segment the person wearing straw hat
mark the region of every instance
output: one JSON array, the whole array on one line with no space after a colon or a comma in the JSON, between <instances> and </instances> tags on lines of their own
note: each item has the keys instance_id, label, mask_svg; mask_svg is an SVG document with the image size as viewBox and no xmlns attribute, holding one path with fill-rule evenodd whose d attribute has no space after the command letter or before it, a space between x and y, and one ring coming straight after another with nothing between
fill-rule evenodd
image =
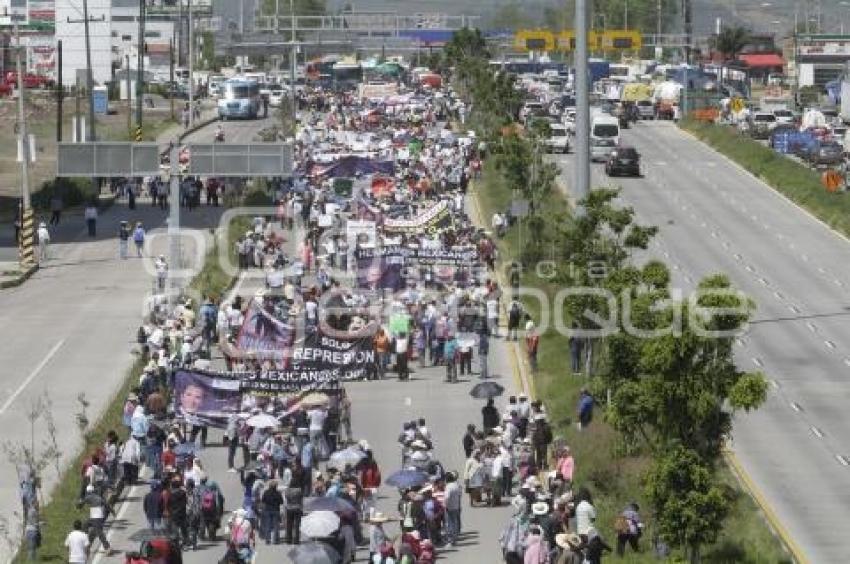
<instances>
[{"instance_id":1,"label":"person wearing straw hat","mask_svg":"<svg viewBox=\"0 0 850 564\"><path fill-rule=\"evenodd\" d=\"M392 519L380 512L374 512L367 517L367 521L370 525L369 532L369 562L372 562L376 554L380 554L384 544L388 542L388 538L383 528L384 524Z\"/></svg>"},{"instance_id":2,"label":"person wearing straw hat","mask_svg":"<svg viewBox=\"0 0 850 564\"><path fill-rule=\"evenodd\" d=\"M559 553L554 564L582 564L583 558L581 547L581 540L577 534L572 532L556 534L555 541L556 545L559 549Z\"/></svg>"}]
</instances>

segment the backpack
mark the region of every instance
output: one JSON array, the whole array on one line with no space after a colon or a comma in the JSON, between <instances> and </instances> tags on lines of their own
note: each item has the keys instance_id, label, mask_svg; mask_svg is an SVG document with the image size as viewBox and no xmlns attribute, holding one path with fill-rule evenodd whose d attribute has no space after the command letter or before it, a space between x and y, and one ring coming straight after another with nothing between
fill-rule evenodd
<instances>
[{"instance_id":1,"label":"backpack","mask_svg":"<svg viewBox=\"0 0 850 564\"><path fill-rule=\"evenodd\" d=\"M201 510L205 513L211 513L215 510L216 506L216 499L215 492L210 489L206 489L201 496L200 506Z\"/></svg>"},{"instance_id":2,"label":"backpack","mask_svg":"<svg viewBox=\"0 0 850 564\"><path fill-rule=\"evenodd\" d=\"M618 515L615 519L614 524L614 528L615 532L619 535L625 535L630 533L631 529L628 520L624 515Z\"/></svg>"}]
</instances>

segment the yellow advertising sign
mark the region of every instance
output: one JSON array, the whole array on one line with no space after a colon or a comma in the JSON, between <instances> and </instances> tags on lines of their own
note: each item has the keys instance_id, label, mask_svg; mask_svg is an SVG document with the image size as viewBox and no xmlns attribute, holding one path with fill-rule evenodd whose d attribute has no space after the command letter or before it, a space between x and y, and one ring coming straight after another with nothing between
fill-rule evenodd
<instances>
[{"instance_id":1,"label":"yellow advertising sign","mask_svg":"<svg viewBox=\"0 0 850 564\"><path fill-rule=\"evenodd\" d=\"M517 50L524 51L556 50L563 51L575 51L575 30L565 30L555 33L544 30L518 30L514 36L514 45ZM639 32L628 30L609 30L601 32L588 31L588 49L593 50L623 50L640 49L642 45L642 37Z\"/></svg>"},{"instance_id":2,"label":"yellow advertising sign","mask_svg":"<svg viewBox=\"0 0 850 564\"><path fill-rule=\"evenodd\" d=\"M521 51L551 51L555 49L555 39L552 31L542 30L520 30L515 33L514 40L514 44L515 48Z\"/></svg>"}]
</instances>

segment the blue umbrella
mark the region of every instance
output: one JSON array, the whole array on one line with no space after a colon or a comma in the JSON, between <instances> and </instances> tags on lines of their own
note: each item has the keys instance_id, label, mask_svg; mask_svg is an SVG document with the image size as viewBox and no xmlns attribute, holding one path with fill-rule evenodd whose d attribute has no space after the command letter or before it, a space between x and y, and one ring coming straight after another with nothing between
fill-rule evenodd
<instances>
[{"instance_id":1,"label":"blue umbrella","mask_svg":"<svg viewBox=\"0 0 850 564\"><path fill-rule=\"evenodd\" d=\"M192 442L185 442L178 445L174 448L174 452L176 456L181 456L194 455L198 449L196 443Z\"/></svg>"},{"instance_id":2,"label":"blue umbrella","mask_svg":"<svg viewBox=\"0 0 850 564\"><path fill-rule=\"evenodd\" d=\"M390 475L386 480L386 484L402 489L407 489L420 486L429 480L428 474L417 470L400 470Z\"/></svg>"}]
</instances>

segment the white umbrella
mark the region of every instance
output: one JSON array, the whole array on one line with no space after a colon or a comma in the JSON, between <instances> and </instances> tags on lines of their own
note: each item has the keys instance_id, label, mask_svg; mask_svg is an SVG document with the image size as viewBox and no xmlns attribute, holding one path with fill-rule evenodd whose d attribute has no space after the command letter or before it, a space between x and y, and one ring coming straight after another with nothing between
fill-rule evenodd
<instances>
[{"instance_id":1,"label":"white umbrella","mask_svg":"<svg viewBox=\"0 0 850 564\"><path fill-rule=\"evenodd\" d=\"M328 537L338 530L340 523L340 519L335 513L328 511L316 511L308 514L301 520L300 529L302 535L312 538L323 538Z\"/></svg>"},{"instance_id":2,"label":"white umbrella","mask_svg":"<svg viewBox=\"0 0 850 564\"><path fill-rule=\"evenodd\" d=\"M362 450L357 447L349 447L331 454L328 463L329 465L338 469L344 469L348 464L353 466L360 462L366 455Z\"/></svg>"},{"instance_id":3,"label":"white umbrella","mask_svg":"<svg viewBox=\"0 0 850 564\"><path fill-rule=\"evenodd\" d=\"M261 414L254 415L247 419L246 424L249 426L257 428L271 428L279 426L279 420L272 415L264 413L259 413Z\"/></svg>"}]
</instances>

